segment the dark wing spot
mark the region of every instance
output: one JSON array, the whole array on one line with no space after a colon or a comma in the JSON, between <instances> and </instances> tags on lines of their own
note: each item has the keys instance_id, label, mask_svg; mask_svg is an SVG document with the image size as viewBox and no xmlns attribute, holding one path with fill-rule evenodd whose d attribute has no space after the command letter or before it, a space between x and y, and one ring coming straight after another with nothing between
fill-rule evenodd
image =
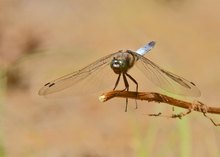
<instances>
[{"instance_id":1,"label":"dark wing spot","mask_svg":"<svg viewBox=\"0 0 220 157\"><path fill-rule=\"evenodd\" d=\"M51 86L55 85L55 83L51 83L48 87L53 87Z\"/></svg>"},{"instance_id":2,"label":"dark wing spot","mask_svg":"<svg viewBox=\"0 0 220 157\"><path fill-rule=\"evenodd\" d=\"M50 84L50 82L49 82L44 85L45 86L46 86Z\"/></svg>"},{"instance_id":3,"label":"dark wing spot","mask_svg":"<svg viewBox=\"0 0 220 157\"><path fill-rule=\"evenodd\" d=\"M191 82L190 83L195 86L196 86L195 83Z\"/></svg>"}]
</instances>

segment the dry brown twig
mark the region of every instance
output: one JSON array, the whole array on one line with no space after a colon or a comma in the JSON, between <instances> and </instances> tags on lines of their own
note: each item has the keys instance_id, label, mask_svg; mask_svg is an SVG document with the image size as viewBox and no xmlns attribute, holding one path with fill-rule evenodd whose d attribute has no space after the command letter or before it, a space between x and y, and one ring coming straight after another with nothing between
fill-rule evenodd
<instances>
[{"instance_id":1,"label":"dry brown twig","mask_svg":"<svg viewBox=\"0 0 220 157\"><path fill-rule=\"evenodd\" d=\"M193 111L201 112L207 118L216 126L220 126L220 124L216 123L215 123L213 119L207 115L207 113L216 114L220 114L220 108L214 107L210 107L206 105L199 101L191 102L193 103L185 101L176 99L166 95L158 93L152 92L138 92L128 91L124 91L114 90L116 91L112 91L102 94L99 98L99 100L102 102L109 101L107 100L111 99L115 97L126 98L141 100L144 100L150 102L165 103L174 106L180 107L188 110L186 112L182 112L178 114L174 114L168 117L174 118L178 118L181 119L182 117L187 115L191 113ZM149 114L149 116L161 116L162 114L163 113L160 113L156 114Z\"/></svg>"}]
</instances>

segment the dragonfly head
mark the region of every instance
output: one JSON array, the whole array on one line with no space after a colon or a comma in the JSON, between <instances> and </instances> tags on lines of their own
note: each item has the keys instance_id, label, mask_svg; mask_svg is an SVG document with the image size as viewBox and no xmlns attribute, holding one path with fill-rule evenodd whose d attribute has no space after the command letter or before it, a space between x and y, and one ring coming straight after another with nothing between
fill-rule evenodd
<instances>
[{"instance_id":1,"label":"dragonfly head","mask_svg":"<svg viewBox=\"0 0 220 157\"><path fill-rule=\"evenodd\" d=\"M124 73L122 72L127 72L128 68L129 70L129 65L126 59L118 59L114 57L111 62L110 65L113 71L117 74Z\"/></svg>"}]
</instances>

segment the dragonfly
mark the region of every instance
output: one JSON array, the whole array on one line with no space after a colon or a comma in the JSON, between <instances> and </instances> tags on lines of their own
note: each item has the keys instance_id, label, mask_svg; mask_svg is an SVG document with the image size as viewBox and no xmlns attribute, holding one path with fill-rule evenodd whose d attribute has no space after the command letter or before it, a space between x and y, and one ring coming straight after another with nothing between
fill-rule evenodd
<instances>
[{"instance_id":1,"label":"dragonfly","mask_svg":"<svg viewBox=\"0 0 220 157\"><path fill-rule=\"evenodd\" d=\"M182 77L163 69L150 60L143 56L153 49L156 43L155 41L151 41L135 51L129 50L120 50L116 52L103 57L85 67L80 70L71 73L54 80L47 83L39 90L38 95L44 96L52 94L63 90L68 88L87 78L88 78L100 70L107 67L112 69L112 72L118 75L113 89L114 91L117 87L122 76L125 88L120 91L129 91L129 87L128 78L136 85L136 92L138 92L138 83L134 77L129 74L129 70L136 66L137 66L148 79L156 85L162 89L166 91L174 94L187 96L194 97L199 97L201 93L197 87L194 82L189 81ZM128 101L127 97L125 111L127 111Z\"/></svg>"}]
</instances>

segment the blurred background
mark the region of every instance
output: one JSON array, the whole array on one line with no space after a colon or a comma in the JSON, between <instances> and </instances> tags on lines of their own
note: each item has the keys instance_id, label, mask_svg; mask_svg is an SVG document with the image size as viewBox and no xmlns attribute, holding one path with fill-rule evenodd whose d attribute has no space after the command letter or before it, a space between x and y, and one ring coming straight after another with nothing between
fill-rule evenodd
<instances>
[{"instance_id":1,"label":"blurred background","mask_svg":"<svg viewBox=\"0 0 220 157\"><path fill-rule=\"evenodd\" d=\"M0 113L1 120L0 143L0 157L7 157L116 157L133 157L160 156L173 157L180 156L185 157L192 156L196 157L219 156L220 152L220 130L201 114L194 112L181 120L157 117L149 117L145 114L161 112L168 115L182 111L177 108L172 112L172 106L138 101L139 109L135 110L135 101L130 99L128 112L124 113L125 100L116 98L104 103L98 101L99 95L112 89L114 82L109 77L105 77L112 85L107 90L102 90L97 93L84 94L80 96L73 96L54 98L45 98L37 95L38 91L46 82L83 67L104 56L122 49L128 49L135 50L153 39L157 42L156 46L146 57L162 67L196 83L202 94L200 98L190 99L184 96L184 100L201 101L208 105L219 107L220 81L219 63L220 53L220 10L220 1L216 0L207 1L203 0L125 0L117 1L95 0L91 1L87 0L78 1L74 0L53 1L47 0L0 0L0 7ZM139 85L146 87L146 91L159 91L156 87L150 88L151 84L140 80ZM211 114L218 123L220 118Z\"/></svg>"}]
</instances>

